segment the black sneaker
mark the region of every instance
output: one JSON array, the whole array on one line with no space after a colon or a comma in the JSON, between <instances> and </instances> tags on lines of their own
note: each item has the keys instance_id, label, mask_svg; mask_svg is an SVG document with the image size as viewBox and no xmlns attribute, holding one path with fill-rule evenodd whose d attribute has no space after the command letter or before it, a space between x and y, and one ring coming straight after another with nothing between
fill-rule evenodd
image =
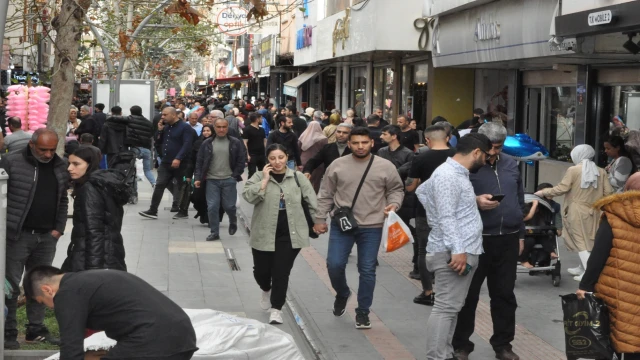
<instances>
[{"instance_id":1,"label":"black sneaker","mask_svg":"<svg viewBox=\"0 0 640 360\"><path fill-rule=\"evenodd\" d=\"M131 196L128 202L129 204L133 204L134 205L138 203L138 197L136 196Z\"/></svg>"},{"instance_id":2,"label":"black sneaker","mask_svg":"<svg viewBox=\"0 0 640 360\"><path fill-rule=\"evenodd\" d=\"M236 232L238 228L236 223L232 223L231 225L230 223L229 230L229 235L234 235Z\"/></svg>"},{"instance_id":3,"label":"black sneaker","mask_svg":"<svg viewBox=\"0 0 640 360\"><path fill-rule=\"evenodd\" d=\"M348 300L351 295L351 292L346 298L337 296L337 294L335 299L334 304L333 314L338 317L342 316L345 313Z\"/></svg>"},{"instance_id":4,"label":"black sneaker","mask_svg":"<svg viewBox=\"0 0 640 360\"><path fill-rule=\"evenodd\" d=\"M179 212L179 207L176 206L172 206L170 210L171 213L175 213Z\"/></svg>"},{"instance_id":5,"label":"black sneaker","mask_svg":"<svg viewBox=\"0 0 640 360\"><path fill-rule=\"evenodd\" d=\"M215 234L209 234L211 235L207 236L206 241L213 241L220 240L220 239L219 235Z\"/></svg>"},{"instance_id":6,"label":"black sneaker","mask_svg":"<svg viewBox=\"0 0 640 360\"><path fill-rule=\"evenodd\" d=\"M153 219L158 219L157 212L153 212L150 210L146 210L148 211L143 211L139 212L139 215L144 217L146 218Z\"/></svg>"},{"instance_id":7,"label":"black sneaker","mask_svg":"<svg viewBox=\"0 0 640 360\"><path fill-rule=\"evenodd\" d=\"M371 325L368 314L358 313L356 314L356 318L355 327L358 329L370 329Z\"/></svg>"},{"instance_id":8,"label":"black sneaker","mask_svg":"<svg viewBox=\"0 0 640 360\"><path fill-rule=\"evenodd\" d=\"M27 332L25 339L27 344L40 343L47 343L53 345L60 346L60 339L53 337L48 331L40 333L31 333Z\"/></svg>"},{"instance_id":9,"label":"black sneaker","mask_svg":"<svg viewBox=\"0 0 640 360\"><path fill-rule=\"evenodd\" d=\"M188 219L189 217L190 216L186 213L182 212L175 213L177 214L173 216L173 219Z\"/></svg>"},{"instance_id":10,"label":"black sneaker","mask_svg":"<svg viewBox=\"0 0 640 360\"><path fill-rule=\"evenodd\" d=\"M415 269L409 273L409 277L412 279L419 280L421 279L419 271L416 271Z\"/></svg>"},{"instance_id":11,"label":"black sneaker","mask_svg":"<svg viewBox=\"0 0 640 360\"><path fill-rule=\"evenodd\" d=\"M416 296L413 300L414 303L429 306L433 306L435 301L435 293L432 292L430 295L425 295L424 292L421 292L420 295Z\"/></svg>"}]
</instances>

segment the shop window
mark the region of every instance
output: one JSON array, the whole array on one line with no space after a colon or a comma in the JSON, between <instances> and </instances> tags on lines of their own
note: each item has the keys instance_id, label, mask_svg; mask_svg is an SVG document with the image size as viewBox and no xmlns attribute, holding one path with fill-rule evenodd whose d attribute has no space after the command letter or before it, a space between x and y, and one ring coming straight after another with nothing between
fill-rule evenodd
<instances>
[{"instance_id":1,"label":"shop window","mask_svg":"<svg viewBox=\"0 0 640 360\"><path fill-rule=\"evenodd\" d=\"M607 120L609 121L609 133L613 135L620 135L624 136L627 130L622 127L622 123L627 129L636 130L640 129L640 86L615 86L611 88L611 111ZM617 116L623 123L612 121Z\"/></svg>"},{"instance_id":2,"label":"shop window","mask_svg":"<svg viewBox=\"0 0 640 360\"><path fill-rule=\"evenodd\" d=\"M380 107L383 111L383 118L386 120L390 120L393 118L392 109L394 78L394 71L390 68L376 68L374 71L374 87L373 89L374 93L373 108Z\"/></svg>"},{"instance_id":3,"label":"shop window","mask_svg":"<svg viewBox=\"0 0 640 360\"><path fill-rule=\"evenodd\" d=\"M575 145L575 129L576 107L576 87L549 87L545 88L546 116L548 126L546 126L546 145L550 153L550 157L557 160L571 162L570 154Z\"/></svg>"},{"instance_id":4,"label":"shop window","mask_svg":"<svg viewBox=\"0 0 640 360\"><path fill-rule=\"evenodd\" d=\"M362 118L366 117L365 112L366 90L366 67L353 67L350 72L351 76L350 81L350 87L351 91L350 98L350 104L354 109L357 116Z\"/></svg>"},{"instance_id":5,"label":"shop window","mask_svg":"<svg viewBox=\"0 0 640 360\"><path fill-rule=\"evenodd\" d=\"M511 134L515 131L514 117L514 104L516 71L510 70L481 69L475 71L475 101L474 108L480 108L485 110L487 120L498 121L503 123ZM469 112L469 119L473 115Z\"/></svg>"},{"instance_id":6,"label":"shop window","mask_svg":"<svg viewBox=\"0 0 640 360\"><path fill-rule=\"evenodd\" d=\"M427 85L428 81L428 64L405 65L403 68L402 93L402 101L399 108L400 114L404 114L417 121L418 127L423 130L426 126Z\"/></svg>"}]
</instances>

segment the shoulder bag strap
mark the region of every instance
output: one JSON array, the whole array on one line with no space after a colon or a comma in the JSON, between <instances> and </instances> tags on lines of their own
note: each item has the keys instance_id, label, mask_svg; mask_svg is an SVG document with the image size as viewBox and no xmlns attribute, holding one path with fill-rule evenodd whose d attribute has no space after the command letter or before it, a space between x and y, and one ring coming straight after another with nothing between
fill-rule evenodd
<instances>
[{"instance_id":1,"label":"shoulder bag strap","mask_svg":"<svg viewBox=\"0 0 640 360\"><path fill-rule=\"evenodd\" d=\"M351 208L352 210L354 206L366 177L369 171L374 160L375 155L371 154L371 158L359 184L355 194L354 197Z\"/></svg>"}]
</instances>

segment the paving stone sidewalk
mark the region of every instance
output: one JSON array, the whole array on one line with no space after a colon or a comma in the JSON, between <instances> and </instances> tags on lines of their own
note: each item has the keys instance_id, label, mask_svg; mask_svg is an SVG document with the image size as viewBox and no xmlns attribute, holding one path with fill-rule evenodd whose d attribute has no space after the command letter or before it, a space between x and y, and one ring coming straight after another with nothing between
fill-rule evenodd
<instances>
[{"instance_id":1,"label":"paving stone sidewalk","mask_svg":"<svg viewBox=\"0 0 640 360\"><path fill-rule=\"evenodd\" d=\"M357 330L354 326L356 296L352 296L345 316L338 318L331 313L334 297L326 271L327 234L312 241L312 247L303 250L297 259L291 276L289 299L300 316L297 323L290 311L285 311L285 323L279 327L292 335L307 359L425 359L426 339L425 327L431 308L414 304L411 299L419 293L419 283L408 278L407 273L411 268L409 247L390 254L381 254L371 315L373 330ZM158 221L143 219L137 213L148 208L151 196L151 187L145 182L140 182L139 205L126 205L123 229L128 270L149 282L184 308L211 308L267 322L269 313L259 308L260 291L252 276L252 259L248 236L242 227L234 236L228 236L226 216L221 226L221 242L205 242L209 229L199 224L198 219L172 220L173 213L168 212L171 196L167 191L160 208ZM514 347L523 360L540 360L563 359L564 339L559 295L575 291L577 283L568 277L564 278L560 288L553 288L549 277L520 274L516 285L519 304L517 319L518 325ZM476 331L471 340L477 344L471 359L475 360L495 358L488 342L492 329L488 306L489 300L484 288L478 311ZM347 267L347 280L355 295L358 284L355 249ZM54 265L60 265L65 257L69 239L69 232L59 242ZM240 271L231 271L223 249L233 249ZM249 224L253 207L239 198L239 208ZM570 256L563 266L576 266L577 260ZM301 332L300 323L307 334ZM239 194L243 184L238 184Z\"/></svg>"}]
</instances>

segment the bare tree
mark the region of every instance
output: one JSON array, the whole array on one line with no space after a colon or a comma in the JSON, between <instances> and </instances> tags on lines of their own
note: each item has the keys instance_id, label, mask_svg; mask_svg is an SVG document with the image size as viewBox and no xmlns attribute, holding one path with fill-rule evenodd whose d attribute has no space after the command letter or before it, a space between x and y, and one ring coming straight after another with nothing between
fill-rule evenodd
<instances>
[{"instance_id":1,"label":"bare tree","mask_svg":"<svg viewBox=\"0 0 640 360\"><path fill-rule=\"evenodd\" d=\"M90 0L62 0L60 12L52 21L52 27L56 31L55 44L55 57L51 84L51 96L47 127L55 131L59 137L57 153L62 156L64 150L66 129L75 81L75 71L78 58L78 49L83 29L84 14L90 5Z\"/></svg>"}]
</instances>

